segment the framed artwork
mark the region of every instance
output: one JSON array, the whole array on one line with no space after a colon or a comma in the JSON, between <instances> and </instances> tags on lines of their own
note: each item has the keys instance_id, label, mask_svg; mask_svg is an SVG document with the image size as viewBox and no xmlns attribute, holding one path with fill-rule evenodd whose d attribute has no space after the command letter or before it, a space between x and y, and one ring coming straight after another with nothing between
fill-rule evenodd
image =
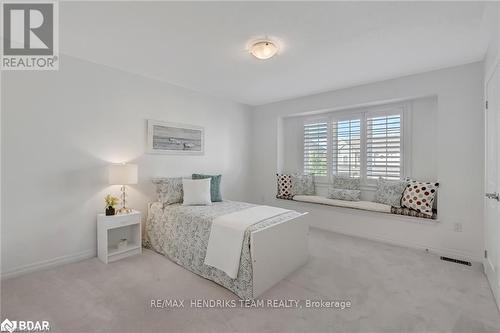
<instances>
[{"instance_id":1,"label":"framed artwork","mask_svg":"<svg viewBox=\"0 0 500 333\"><path fill-rule=\"evenodd\" d=\"M204 128L197 126L172 123L152 120L147 120L148 130L147 147L148 153L157 154L201 155L204 154Z\"/></svg>"}]
</instances>

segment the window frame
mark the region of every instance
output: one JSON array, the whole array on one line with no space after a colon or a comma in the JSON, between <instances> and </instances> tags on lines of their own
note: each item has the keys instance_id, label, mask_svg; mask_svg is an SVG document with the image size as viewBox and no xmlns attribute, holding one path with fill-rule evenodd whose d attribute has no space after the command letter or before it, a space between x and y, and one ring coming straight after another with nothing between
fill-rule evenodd
<instances>
[{"instance_id":1,"label":"window frame","mask_svg":"<svg viewBox=\"0 0 500 333\"><path fill-rule=\"evenodd\" d=\"M331 183L333 176L333 156L334 152L333 145L333 121L344 121L356 119L360 119L360 129L361 133L360 138L360 176L362 187L369 190L375 189L376 183L376 179L368 179L367 174L367 120L369 117L386 116L399 114L401 119L400 132L401 141L400 146L400 178L403 179L411 175L411 112L412 102L400 102L396 103L345 109L336 111L330 110L313 116L303 117L302 138L304 134L304 125L316 122L327 122L327 176L314 176L316 183L323 184ZM302 147L302 161L304 158L304 147ZM304 172L304 163L302 163L302 172Z\"/></svg>"}]
</instances>

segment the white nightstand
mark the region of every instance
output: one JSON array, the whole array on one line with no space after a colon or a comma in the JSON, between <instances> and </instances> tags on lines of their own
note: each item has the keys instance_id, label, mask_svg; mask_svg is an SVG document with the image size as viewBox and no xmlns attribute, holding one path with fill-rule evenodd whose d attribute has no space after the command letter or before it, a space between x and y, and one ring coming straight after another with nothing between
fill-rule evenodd
<instances>
[{"instance_id":1,"label":"white nightstand","mask_svg":"<svg viewBox=\"0 0 500 333\"><path fill-rule=\"evenodd\" d=\"M107 263L114 261L133 255L142 253L142 246L141 242L142 238L141 232L141 212L133 210L130 214L107 216L104 214L98 214L97 219L97 231L98 257L102 262ZM118 249L118 242L122 239L127 239L127 246L121 249Z\"/></svg>"}]
</instances>

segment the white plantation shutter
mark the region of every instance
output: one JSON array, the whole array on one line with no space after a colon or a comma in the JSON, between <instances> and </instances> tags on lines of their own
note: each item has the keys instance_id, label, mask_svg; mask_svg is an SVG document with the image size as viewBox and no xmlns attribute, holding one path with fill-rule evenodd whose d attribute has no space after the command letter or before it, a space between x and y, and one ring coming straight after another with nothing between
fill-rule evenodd
<instances>
[{"instance_id":1,"label":"white plantation shutter","mask_svg":"<svg viewBox=\"0 0 500 333\"><path fill-rule=\"evenodd\" d=\"M364 185L371 185L380 177L387 179L403 179L411 166L411 159L404 145L410 143L411 117L408 113L409 108L408 104L390 104L388 105L334 112L311 118L306 118L304 124L304 149L303 160L304 172L318 176L317 181L326 183L331 175L341 175L360 179Z\"/></svg>"},{"instance_id":2,"label":"white plantation shutter","mask_svg":"<svg viewBox=\"0 0 500 333\"><path fill-rule=\"evenodd\" d=\"M325 121L316 121L304 124L304 173L317 175L318 176L327 176L328 135L328 123Z\"/></svg>"},{"instance_id":3,"label":"white plantation shutter","mask_svg":"<svg viewBox=\"0 0 500 333\"><path fill-rule=\"evenodd\" d=\"M402 175L401 173L402 151L401 118L400 113L395 115L373 116L368 115L366 119L366 177L369 179L376 179L380 177L388 179L400 179Z\"/></svg>"},{"instance_id":4,"label":"white plantation shutter","mask_svg":"<svg viewBox=\"0 0 500 333\"><path fill-rule=\"evenodd\" d=\"M333 121L332 124L332 159L333 175L343 175L351 177L361 177L361 119L349 119L351 120Z\"/></svg>"}]
</instances>

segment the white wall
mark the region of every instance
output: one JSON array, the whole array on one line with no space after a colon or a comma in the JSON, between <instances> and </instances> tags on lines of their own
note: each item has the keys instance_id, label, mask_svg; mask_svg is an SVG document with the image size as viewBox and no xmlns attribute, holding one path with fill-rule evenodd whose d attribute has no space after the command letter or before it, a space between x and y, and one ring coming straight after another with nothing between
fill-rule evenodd
<instances>
[{"instance_id":1,"label":"white wall","mask_svg":"<svg viewBox=\"0 0 500 333\"><path fill-rule=\"evenodd\" d=\"M221 173L223 197L245 201L249 167L250 139L250 113L246 106L209 97L164 83L69 57L64 56L61 60L60 70L51 72L4 72L2 76L2 186L3 212L1 228L2 275L10 275L51 263L91 256L96 252L96 214L103 211L103 197L108 193L119 194L119 187L107 185L107 165L112 162L132 162L139 164L139 185L129 187L129 205L146 213L147 202L154 199L155 193L150 180L152 176L189 176L192 172ZM205 156L145 155L146 121L152 119L205 126Z\"/></svg>"},{"instance_id":2,"label":"white wall","mask_svg":"<svg viewBox=\"0 0 500 333\"><path fill-rule=\"evenodd\" d=\"M428 248L445 254L480 260L483 249L483 154L483 63L475 63L351 88L264 105L256 108L253 114L253 180L252 185L253 201L290 207L289 203L274 199L276 193L275 174L283 166L278 164L277 142L283 140L279 137L283 131L282 117L311 111L341 108L380 102L415 98L437 95L437 115L430 127L436 126L437 135L429 150L432 158L432 151L436 151L436 178L440 182L439 197L439 223L433 226L408 222L403 219L373 218L341 210L308 205L296 206L311 212L311 223L316 226L340 232L422 248ZM454 223L463 223L463 232L454 232ZM425 151L419 153L419 163L424 163Z\"/></svg>"},{"instance_id":3,"label":"white wall","mask_svg":"<svg viewBox=\"0 0 500 333\"><path fill-rule=\"evenodd\" d=\"M500 4L496 3L488 3L489 25L487 26L488 30L491 30L490 42L488 48L484 61L485 79L487 80L492 72L494 68L498 63L500 56Z\"/></svg>"}]
</instances>

